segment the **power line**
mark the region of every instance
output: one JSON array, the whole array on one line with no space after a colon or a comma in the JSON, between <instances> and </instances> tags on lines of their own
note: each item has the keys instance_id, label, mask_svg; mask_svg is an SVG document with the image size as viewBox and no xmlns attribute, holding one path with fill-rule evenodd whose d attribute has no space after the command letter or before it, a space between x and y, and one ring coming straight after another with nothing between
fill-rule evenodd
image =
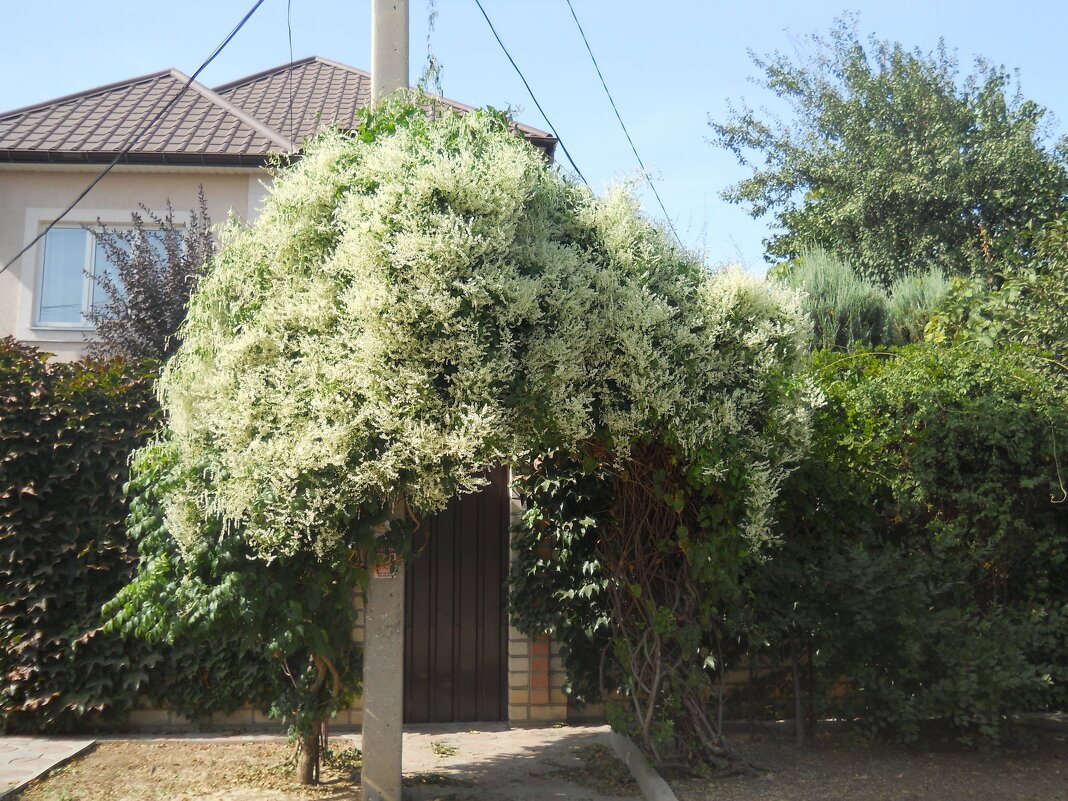
<instances>
[{"instance_id":1,"label":"power line","mask_svg":"<svg viewBox=\"0 0 1068 801\"><path fill-rule=\"evenodd\" d=\"M132 131L127 141L116 155L76 198L34 238L0 269L1 274L15 263L75 208L89 193L147 133L153 129L156 124L183 96L203 70L219 55L259 8L265 0L257 0L235 27L191 76L176 95L154 116L147 126L138 131Z\"/></svg>"},{"instance_id":2,"label":"power line","mask_svg":"<svg viewBox=\"0 0 1068 801\"><path fill-rule=\"evenodd\" d=\"M589 185L568 151L563 141L534 94L527 80L505 46L492 23L480 0L474 0L495 38L522 81L535 105L545 120L575 172L585 185Z\"/></svg>"},{"instance_id":3,"label":"power line","mask_svg":"<svg viewBox=\"0 0 1068 801\"><path fill-rule=\"evenodd\" d=\"M294 100L292 84L293 76L293 64L294 58L291 13L292 7L292 0L287 0L286 11L286 20L288 37L289 55L289 68L287 72L288 114L287 118L283 123L283 133L287 122L289 126L289 139L291 142L295 141L295 135L294 128L295 124L294 109Z\"/></svg>"},{"instance_id":4,"label":"power line","mask_svg":"<svg viewBox=\"0 0 1068 801\"><path fill-rule=\"evenodd\" d=\"M674 235L677 242L681 245L681 241L662 200L638 152L630 134L622 118L611 93L607 85L584 31L573 7L571 0L565 0L592 61L598 76L617 119L625 135L633 153L646 179L656 198L668 225Z\"/></svg>"}]
</instances>

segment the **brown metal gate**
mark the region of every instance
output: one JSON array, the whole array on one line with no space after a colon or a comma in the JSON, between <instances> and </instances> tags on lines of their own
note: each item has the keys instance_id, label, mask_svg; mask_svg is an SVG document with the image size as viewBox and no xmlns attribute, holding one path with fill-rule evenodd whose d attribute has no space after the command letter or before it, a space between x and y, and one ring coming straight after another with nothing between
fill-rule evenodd
<instances>
[{"instance_id":1,"label":"brown metal gate","mask_svg":"<svg viewBox=\"0 0 1068 801\"><path fill-rule=\"evenodd\" d=\"M410 561L407 569L405 608L405 670L404 721L409 722L497 721L506 719L507 622L505 585L508 563L509 498L507 469L500 468L487 476L492 482L480 492L454 499L444 511L423 523L430 539L424 552Z\"/></svg>"}]
</instances>

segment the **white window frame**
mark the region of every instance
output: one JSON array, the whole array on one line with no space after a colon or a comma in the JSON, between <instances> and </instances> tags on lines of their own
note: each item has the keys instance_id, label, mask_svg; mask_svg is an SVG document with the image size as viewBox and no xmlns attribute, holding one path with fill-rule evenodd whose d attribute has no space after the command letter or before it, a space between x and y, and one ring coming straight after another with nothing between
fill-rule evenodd
<instances>
[{"instance_id":1,"label":"white window frame","mask_svg":"<svg viewBox=\"0 0 1068 801\"><path fill-rule=\"evenodd\" d=\"M44 299L44 276L48 234L41 238L37 262L36 277L34 289L32 327L37 330L68 330L81 332L94 330L94 326L85 317L91 307L96 279L96 239L92 232L86 230L79 224L64 223L55 225L52 229L79 230L86 234L81 276L82 282L80 322L64 322L60 321L42 322L42 303Z\"/></svg>"},{"instance_id":2,"label":"white window frame","mask_svg":"<svg viewBox=\"0 0 1068 801\"><path fill-rule=\"evenodd\" d=\"M87 334L91 335L95 328L91 323L40 323L40 317L46 234L22 258L25 279L20 297L16 338L27 341L62 344L84 345ZM131 227L131 216L138 209L128 208L81 208L54 228L81 228L85 226L95 227L101 222L113 229L127 229ZM30 207L25 212L24 241L31 241L63 212L63 208ZM90 303L93 283L84 275L83 304ZM96 242L92 232L87 231L87 247L86 264L92 257Z\"/></svg>"},{"instance_id":3,"label":"white window frame","mask_svg":"<svg viewBox=\"0 0 1068 801\"><path fill-rule=\"evenodd\" d=\"M43 274L45 241L46 237L42 237L20 260L20 266L22 289L20 293L16 338L36 343L70 344L80 348L86 342L86 334L94 330L92 325L83 325L39 323L39 312ZM59 227L80 227L84 225L96 225L98 220L120 227L128 225L134 208L81 208L63 220ZM61 207L28 207L25 211L23 241L30 242L65 210Z\"/></svg>"}]
</instances>

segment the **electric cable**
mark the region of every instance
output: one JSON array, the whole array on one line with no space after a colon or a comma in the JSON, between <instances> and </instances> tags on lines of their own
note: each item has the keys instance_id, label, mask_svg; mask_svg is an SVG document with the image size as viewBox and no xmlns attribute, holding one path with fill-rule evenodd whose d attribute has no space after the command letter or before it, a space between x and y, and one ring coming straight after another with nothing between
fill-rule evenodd
<instances>
[{"instance_id":1,"label":"electric cable","mask_svg":"<svg viewBox=\"0 0 1068 801\"><path fill-rule=\"evenodd\" d=\"M257 0L254 4L230 33L192 75L173 98L154 116L150 122L139 131L133 131L121 149L105 167L73 201L54 219L9 261L0 268L1 274L16 262L72 211L89 193L119 162L159 121L185 94L192 84L201 73L223 50L256 12L265 0Z\"/></svg>"},{"instance_id":2,"label":"electric cable","mask_svg":"<svg viewBox=\"0 0 1068 801\"><path fill-rule=\"evenodd\" d=\"M527 80L504 44L497 32L482 4L481 0L474 0L495 38L526 88L528 93L552 132L576 174L588 187L588 183L568 151L562 139L534 94Z\"/></svg>"},{"instance_id":3,"label":"electric cable","mask_svg":"<svg viewBox=\"0 0 1068 801\"><path fill-rule=\"evenodd\" d=\"M291 142L295 142L295 134L294 127L295 123L294 106L294 98L292 82L293 80L293 64L294 58L291 13L292 7L292 0L287 0L286 7L286 18L289 52L289 67L287 71L288 113L287 119L283 123L283 133L287 122L289 126L289 135L288 137Z\"/></svg>"},{"instance_id":4,"label":"electric cable","mask_svg":"<svg viewBox=\"0 0 1068 801\"><path fill-rule=\"evenodd\" d=\"M681 245L681 241L655 185L639 154L631 136L622 118L612 95L607 85L598 63L582 26L573 7L571 0L565 0L573 18L613 110L626 137L632 151L664 215L665 219L677 242Z\"/></svg>"}]
</instances>

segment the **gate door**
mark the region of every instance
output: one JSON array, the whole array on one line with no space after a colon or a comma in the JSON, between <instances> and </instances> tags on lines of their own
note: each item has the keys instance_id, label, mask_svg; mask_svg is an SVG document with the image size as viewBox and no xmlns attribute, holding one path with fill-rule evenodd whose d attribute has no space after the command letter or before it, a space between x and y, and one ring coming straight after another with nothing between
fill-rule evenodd
<instances>
[{"instance_id":1,"label":"gate door","mask_svg":"<svg viewBox=\"0 0 1068 801\"><path fill-rule=\"evenodd\" d=\"M443 512L422 522L422 536L417 532L416 549L426 542L426 549L408 562L405 607L405 669L404 722L500 721L506 719L507 651L506 575L508 564L509 496L507 468L499 468L486 476L492 482L480 492L455 498Z\"/></svg>"}]
</instances>

